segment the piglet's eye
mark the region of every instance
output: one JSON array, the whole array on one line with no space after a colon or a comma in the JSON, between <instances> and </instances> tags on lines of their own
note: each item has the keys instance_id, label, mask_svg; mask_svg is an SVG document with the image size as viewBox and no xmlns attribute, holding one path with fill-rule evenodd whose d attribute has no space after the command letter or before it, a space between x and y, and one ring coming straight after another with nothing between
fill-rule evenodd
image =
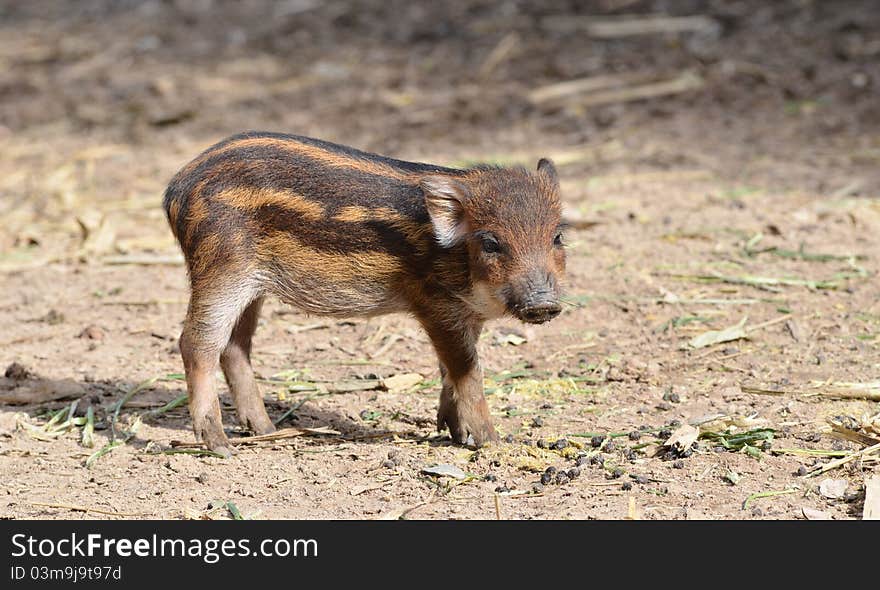
<instances>
[{"instance_id":1,"label":"piglet's eye","mask_svg":"<svg viewBox=\"0 0 880 590\"><path fill-rule=\"evenodd\" d=\"M492 254L500 253L501 249L500 242L492 236L486 235L481 238L481 243L482 249L485 253Z\"/></svg>"},{"instance_id":2,"label":"piglet's eye","mask_svg":"<svg viewBox=\"0 0 880 590\"><path fill-rule=\"evenodd\" d=\"M562 232L558 232L555 236L554 241L553 243L555 247L561 247L564 245L563 236Z\"/></svg>"}]
</instances>

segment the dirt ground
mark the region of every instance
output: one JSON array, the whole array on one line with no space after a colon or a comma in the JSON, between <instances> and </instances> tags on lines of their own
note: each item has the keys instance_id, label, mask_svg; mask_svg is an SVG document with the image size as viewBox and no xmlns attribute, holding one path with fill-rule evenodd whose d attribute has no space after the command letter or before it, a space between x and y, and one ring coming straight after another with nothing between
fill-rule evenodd
<instances>
[{"instance_id":1,"label":"dirt ground","mask_svg":"<svg viewBox=\"0 0 880 590\"><path fill-rule=\"evenodd\" d=\"M880 6L874 2L783 1L385 2L92 0L69 3L0 1L0 368L11 367L0 381L0 518L82 518L511 519L861 519L867 478L878 475L878 456L855 453L880 439L880 297L876 281L880 246ZM535 328L509 320L489 324L481 343L488 401L504 442L478 451L452 445L434 426L439 389L431 345L412 319L400 316L331 322L268 302L255 341L254 362L271 417L304 435L243 446L231 460L182 452L171 441L193 442L186 406L163 407L185 393L176 341L187 302L187 278L159 201L172 174L207 145L246 128L310 135L406 159L456 165L479 161L529 165L546 155L558 162L569 220L566 307L559 319ZM697 31L607 37L593 23L655 13L709 17ZM550 99L532 92L566 80L615 75L609 87ZM674 457L660 445L690 422L703 432L695 448ZM383 378L416 373L425 379L413 388L376 389ZM700 335L740 325L729 341L698 347ZM546 467L569 471L579 463L580 475L539 484ZM226 427L240 437L225 386L219 376ZM425 474L423 469L442 463L458 467L465 479ZM94 424L93 447L82 440L90 408ZM111 430L114 410L131 394ZM734 435L754 436L744 448ZM76 399L75 421L64 415Z\"/></svg>"}]
</instances>

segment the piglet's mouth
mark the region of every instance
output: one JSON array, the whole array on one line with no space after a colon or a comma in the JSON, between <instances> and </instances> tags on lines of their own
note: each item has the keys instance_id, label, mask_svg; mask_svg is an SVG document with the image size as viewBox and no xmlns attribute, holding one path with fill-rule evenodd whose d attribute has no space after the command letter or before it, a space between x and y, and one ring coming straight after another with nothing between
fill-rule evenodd
<instances>
[{"instance_id":1,"label":"piglet's mouth","mask_svg":"<svg viewBox=\"0 0 880 590\"><path fill-rule=\"evenodd\" d=\"M514 314L519 319L524 322L534 324L541 324L549 321L558 316L561 311L561 306L555 302L543 302L545 303L535 304L517 309Z\"/></svg>"}]
</instances>

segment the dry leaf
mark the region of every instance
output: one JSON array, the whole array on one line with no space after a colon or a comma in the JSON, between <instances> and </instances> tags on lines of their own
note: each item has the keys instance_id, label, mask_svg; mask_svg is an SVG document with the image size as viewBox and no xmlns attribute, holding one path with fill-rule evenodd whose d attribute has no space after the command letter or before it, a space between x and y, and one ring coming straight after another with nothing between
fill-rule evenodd
<instances>
[{"instance_id":1,"label":"dry leaf","mask_svg":"<svg viewBox=\"0 0 880 590\"><path fill-rule=\"evenodd\" d=\"M848 481L844 479L834 479L828 478L819 483L819 493L823 496L830 499L837 499L844 496L849 485Z\"/></svg>"},{"instance_id":2,"label":"dry leaf","mask_svg":"<svg viewBox=\"0 0 880 590\"><path fill-rule=\"evenodd\" d=\"M737 325L718 331L707 331L693 338L689 341L689 345L695 349L701 348L721 343L744 339L748 337L745 326L748 317L744 317Z\"/></svg>"},{"instance_id":3,"label":"dry leaf","mask_svg":"<svg viewBox=\"0 0 880 590\"><path fill-rule=\"evenodd\" d=\"M432 466L421 469L422 473L432 475L446 477L451 477L458 480L462 480L466 478L467 474L459 468L453 465L447 464L440 464Z\"/></svg>"},{"instance_id":4,"label":"dry leaf","mask_svg":"<svg viewBox=\"0 0 880 590\"><path fill-rule=\"evenodd\" d=\"M383 380L383 386L390 392L394 392L398 393L407 391L411 389L422 382L424 378L421 374L415 373L408 373L391 376Z\"/></svg>"},{"instance_id":5,"label":"dry leaf","mask_svg":"<svg viewBox=\"0 0 880 590\"><path fill-rule=\"evenodd\" d=\"M663 445L667 447L675 447L682 451L684 451L691 447L697 440L699 435L699 430L689 424L685 423L675 430Z\"/></svg>"},{"instance_id":6,"label":"dry leaf","mask_svg":"<svg viewBox=\"0 0 880 590\"><path fill-rule=\"evenodd\" d=\"M89 210L81 213L76 219L81 228L83 241L81 245L81 251L85 254L90 255L107 253L113 250L114 245L116 238L116 232L105 216L99 212L94 210Z\"/></svg>"}]
</instances>

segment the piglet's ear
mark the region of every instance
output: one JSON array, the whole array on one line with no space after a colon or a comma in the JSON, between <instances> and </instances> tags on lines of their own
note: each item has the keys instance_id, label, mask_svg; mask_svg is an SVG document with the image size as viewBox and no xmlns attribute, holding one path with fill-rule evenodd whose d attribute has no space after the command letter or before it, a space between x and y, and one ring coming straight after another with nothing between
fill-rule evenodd
<instances>
[{"instance_id":1,"label":"piglet's ear","mask_svg":"<svg viewBox=\"0 0 880 590\"><path fill-rule=\"evenodd\" d=\"M470 195L468 188L465 184L451 176L439 175L424 176L420 181L420 187L424 193L426 206L432 223L437 241L442 247L450 247L460 242L469 230L464 206Z\"/></svg>"},{"instance_id":2,"label":"piglet's ear","mask_svg":"<svg viewBox=\"0 0 880 590\"><path fill-rule=\"evenodd\" d=\"M537 168L538 172L545 175L554 185L558 185L559 183L557 172L555 167L551 160L543 158L538 161Z\"/></svg>"}]
</instances>

